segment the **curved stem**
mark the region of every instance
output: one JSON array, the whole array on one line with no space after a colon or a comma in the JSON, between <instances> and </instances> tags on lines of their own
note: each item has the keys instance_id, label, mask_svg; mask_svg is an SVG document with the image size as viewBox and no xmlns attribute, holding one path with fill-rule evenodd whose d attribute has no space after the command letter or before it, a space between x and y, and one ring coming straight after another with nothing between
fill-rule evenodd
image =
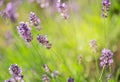
<instances>
[{"instance_id":1,"label":"curved stem","mask_svg":"<svg viewBox=\"0 0 120 82\"><path fill-rule=\"evenodd\" d=\"M101 76L100 74L99 81L100 81L102 77L105 67L105 64L102 69Z\"/></svg>"}]
</instances>

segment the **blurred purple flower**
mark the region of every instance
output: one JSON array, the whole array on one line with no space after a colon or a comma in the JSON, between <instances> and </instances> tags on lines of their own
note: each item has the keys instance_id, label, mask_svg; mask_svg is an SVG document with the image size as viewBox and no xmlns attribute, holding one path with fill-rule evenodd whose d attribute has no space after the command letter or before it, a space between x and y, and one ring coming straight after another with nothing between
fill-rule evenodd
<instances>
[{"instance_id":1,"label":"blurred purple flower","mask_svg":"<svg viewBox=\"0 0 120 82\"><path fill-rule=\"evenodd\" d=\"M38 42L43 45L46 46L47 49L50 49L52 45L50 44L48 40L46 35L44 36L42 35L38 35L37 38Z\"/></svg>"},{"instance_id":2,"label":"blurred purple flower","mask_svg":"<svg viewBox=\"0 0 120 82\"><path fill-rule=\"evenodd\" d=\"M97 42L96 40L91 40L90 43L90 47L93 48L93 51L96 52L98 51L98 47Z\"/></svg>"},{"instance_id":3,"label":"blurred purple flower","mask_svg":"<svg viewBox=\"0 0 120 82\"><path fill-rule=\"evenodd\" d=\"M29 16L31 24L34 26L36 26L37 30L41 30L40 21L40 20L36 15L34 12L30 12L30 18Z\"/></svg>"},{"instance_id":4,"label":"blurred purple flower","mask_svg":"<svg viewBox=\"0 0 120 82\"><path fill-rule=\"evenodd\" d=\"M68 80L68 82L74 82L74 79L70 77Z\"/></svg>"},{"instance_id":5,"label":"blurred purple flower","mask_svg":"<svg viewBox=\"0 0 120 82\"><path fill-rule=\"evenodd\" d=\"M108 16L108 12L111 5L111 4L110 0L103 0L102 3L102 16L106 18Z\"/></svg>"},{"instance_id":6,"label":"blurred purple flower","mask_svg":"<svg viewBox=\"0 0 120 82\"><path fill-rule=\"evenodd\" d=\"M111 50L107 49L103 49L102 52L102 54L100 58L100 66L103 67L107 67L112 65L113 63L113 52L112 54Z\"/></svg>"},{"instance_id":7,"label":"blurred purple flower","mask_svg":"<svg viewBox=\"0 0 120 82\"><path fill-rule=\"evenodd\" d=\"M15 22L17 18L16 12L15 11L15 7L13 3L11 2L7 3L7 5L5 11L4 11L10 19L11 21Z\"/></svg>"},{"instance_id":8,"label":"blurred purple flower","mask_svg":"<svg viewBox=\"0 0 120 82\"><path fill-rule=\"evenodd\" d=\"M50 72L50 70L47 64L44 64L43 66L46 72Z\"/></svg>"},{"instance_id":9,"label":"blurred purple flower","mask_svg":"<svg viewBox=\"0 0 120 82\"><path fill-rule=\"evenodd\" d=\"M4 4L4 0L0 0L0 7Z\"/></svg>"},{"instance_id":10,"label":"blurred purple flower","mask_svg":"<svg viewBox=\"0 0 120 82\"><path fill-rule=\"evenodd\" d=\"M70 18L69 17L68 12L68 8L66 4L65 3L61 3L61 1L59 0L57 0L56 5L56 6L58 10L58 11L61 15L62 16L66 19Z\"/></svg>"},{"instance_id":11,"label":"blurred purple flower","mask_svg":"<svg viewBox=\"0 0 120 82\"><path fill-rule=\"evenodd\" d=\"M29 23L20 22L20 25L17 27L19 35L28 43L32 41L33 39L32 32L31 34L31 29L28 24Z\"/></svg>"},{"instance_id":12,"label":"blurred purple flower","mask_svg":"<svg viewBox=\"0 0 120 82\"><path fill-rule=\"evenodd\" d=\"M6 43L8 45L12 43L13 43L13 35L11 31L7 31L5 35Z\"/></svg>"},{"instance_id":13,"label":"blurred purple flower","mask_svg":"<svg viewBox=\"0 0 120 82\"><path fill-rule=\"evenodd\" d=\"M45 8L49 6L49 0L37 0L37 3L41 5L40 6L41 8Z\"/></svg>"},{"instance_id":14,"label":"blurred purple flower","mask_svg":"<svg viewBox=\"0 0 120 82\"><path fill-rule=\"evenodd\" d=\"M51 77L54 78L56 78L59 74L60 76L60 72L57 70L55 70L52 74L51 72Z\"/></svg>"},{"instance_id":15,"label":"blurred purple flower","mask_svg":"<svg viewBox=\"0 0 120 82\"><path fill-rule=\"evenodd\" d=\"M45 82L50 82L50 81L49 77L45 74L43 74L42 77L42 81Z\"/></svg>"},{"instance_id":16,"label":"blurred purple flower","mask_svg":"<svg viewBox=\"0 0 120 82\"><path fill-rule=\"evenodd\" d=\"M12 76L13 77L8 80L3 81L5 82L24 82L23 77L22 73L21 75L22 72L21 68L19 68L17 64L12 64L9 69L10 73Z\"/></svg>"}]
</instances>

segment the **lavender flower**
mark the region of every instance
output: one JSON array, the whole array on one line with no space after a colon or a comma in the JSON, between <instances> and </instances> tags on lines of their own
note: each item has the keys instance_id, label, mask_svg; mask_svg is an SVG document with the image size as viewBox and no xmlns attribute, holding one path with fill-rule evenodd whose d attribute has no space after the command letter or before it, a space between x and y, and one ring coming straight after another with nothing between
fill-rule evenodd
<instances>
[{"instance_id":1,"label":"lavender flower","mask_svg":"<svg viewBox=\"0 0 120 82\"><path fill-rule=\"evenodd\" d=\"M50 72L50 70L47 64L44 64L43 66L46 72Z\"/></svg>"},{"instance_id":2,"label":"lavender flower","mask_svg":"<svg viewBox=\"0 0 120 82\"><path fill-rule=\"evenodd\" d=\"M10 78L9 80L5 80L4 82L16 82L14 78Z\"/></svg>"},{"instance_id":3,"label":"lavender flower","mask_svg":"<svg viewBox=\"0 0 120 82\"><path fill-rule=\"evenodd\" d=\"M55 71L52 73L51 72L51 77L54 78L56 78L59 74L60 76L60 72L57 70Z\"/></svg>"},{"instance_id":4,"label":"lavender flower","mask_svg":"<svg viewBox=\"0 0 120 82\"><path fill-rule=\"evenodd\" d=\"M50 82L50 81L49 77L45 74L43 75L42 76L42 81L45 82Z\"/></svg>"},{"instance_id":5,"label":"lavender flower","mask_svg":"<svg viewBox=\"0 0 120 82\"><path fill-rule=\"evenodd\" d=\"M74 79L70 77L67 82L74 82Z\"/></svg>"},{"instance_id":6,"label":"lavender flower","mask_svg":"<svg viewBox=\"0 0 120 82\"><path fill-rule=\"evenodd\" d=\"M57 6L58 11L61 15L62 16L66 19L68 19L69 18L68 13L68 9L66 4L64 3L62 3L61 5L60 0L57 0L56 6Z\"/></svg>"},{"instance_id":7,"label":"lavender flower","mask_svg":"<svg viewBox=\"0 0 120 82\"><path fill-rule=\"evenodd\" d=\"M5 11L4 11L10 19L11 21L15 22L17 18L17 16L15 12L15 8L13 3L11 2L9 2L6 7Z\"/></svg>"},{"instance_id":8,"label":"lavender flower","mask_svg":"<svg viewBox=\"0 0 120 82\"><path fill-rule=\"evenodd\" d=\"M38 30L41 30L40 21L40 20L36 15L34 12L30 12L30 21L32 25L37 27Z\"/></svg>"},{"instance_id":9,"label":"lavender flower","mask_svg":"<svg viewBox=\"0 0 120 82\"><path fill-rule=\"evenodd\" d=\"M0 0L0 7L4 4L4 0Z\"/></svg>"},{"instance_id":10,"label":"lavender flower","mask_svg":"<svg viewBox=\"0 0 120 82\"><path fill-rule=\"evenodd\" d=\"M41 35L38 35L37 38L38 42L44 46L46 46L47 49L50 49L51 47L51 45L48 40L46 34L45 36Z\"/></svg>"},{"instance_id":11,"label":"lavender flower","mask_svg":"<svg viewBox=\"0 0 120 82\"><path fill-rule=\"evenodd\" d=\"M10 66L9 70L11 75L13 76L17 76L22 73L22 70L15 64L14 64Z\"/></svg>"},{"instance_id":12,"label":"lavender flower","mask_svg":"<svg viewBox=\"0 0 120 82\"><path fill-rule=\"evenodd\" d=\"M107 49L103 49L102 52L102 54L100 58L100 66L103 67L107 67L112 65L113 61L113 52L112 54L111 50Z\"/></svg>"},{"instance_id":13,"label":"lavender flower","mask_svg":"<svg viewBox=\"0 0 120 82\"><path fill-rule=\"evenodd\" d=\"M107 79L107 82L112 78L112 74L108 74L106 81Z\"/></svg>"},{"instance_id":14,"label":"lavender flower","mask_svg":"<svg viewBox=\"0 0 120 82\"><path fill-rule=\"evenodd\" d=\"M103 0L102 3L102 16L106 18L108 16L108 12L111 5L111 2L108 0Z\"/></svg>"},{"instance_id":15,"label":"lavender flower","mask_svg":"<svg viewBox=\"0 0 120 82\"><path fill-rule=\"evenodd\" d=\"M23 77L22 73L21 75L22 72L21 68L18 67L17 64L12 64L14 65L11 65L9 69L10 73L12 76L13 77L8 80L5 80L5 82L24 82Z\"/></svg>"},{"instance_id":16,"label":"lavender flower","mask_svg":"<svg viewBox=\"0 0 120 82\"><path fill-rule=\"evenodd\" d=\"M91 40L90 43L90 47L93 48L93 51L96 52L98 51L98 47L97 42L96 40Z\"/></svg>"},{"instance_id":17,"label":"lavender flower","mask_svg":"<svg viewBox=\"0 0 120 82\"><path fill-rule=\"evenodd\" d=\"M29 27L28 23L20 22L20 25L17 27L19 35L28 43L32 41L33 37L31 32L31 28Z\"/></svg>"}]
</instances>

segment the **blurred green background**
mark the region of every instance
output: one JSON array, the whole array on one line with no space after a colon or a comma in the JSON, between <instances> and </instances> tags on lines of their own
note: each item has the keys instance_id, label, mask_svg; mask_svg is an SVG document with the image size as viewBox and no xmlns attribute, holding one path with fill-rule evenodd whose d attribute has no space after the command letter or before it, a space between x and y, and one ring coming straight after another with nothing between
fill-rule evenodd
<instances>
[{"instance_id":1,"label":"blurred green background","mask_svg":"<svg viewBox=\"0 0 120 82\"><path fill-rule=\"evenodd\" d=\"M111 82L119 82L120 76L120 41L120 17L120 1L118 0L111 0L112 5L111 5L108 18L105 21L101 16L102 10L102 0L71 0L67 1L63 0L69 4L69 19L65 20L58 14L53 7L52 1L50 6L46 8L40 8L39 4L35 2L31 3L27 1L25 1L17 7L17 9L18 17L17 22L12 22L8 19L6 20L1 17L0 18L0 82L4 82L4 80L8 79L11 77L8 69L11 64L17 64L22 68L25 82L42 82L42 75L45 74L45 70L43 68L43 64L47 64L52 71L57 70L60 72L60 77L59 75L56 79L50 78L52 82L66 82L69 77L73 77L75 81L76 82L97 82L99 78L99 74L97 74L97 73L95 61L96 57L99 65L99 58L101 54L101 49L106 48L112 49L110 50L114 52L114 63L112 67L112 71L113 75ZM36 31L35 27L31 27L34 38L31 44L32 44L31 48L27 47L24 41L19 35L17 31L17 27L21 21L25 21L25 22L29 20L29 14L31 11L35 12L37 15L41 20L41 24L43 28L41 31ZM49 40L52 44L52 48L49 50L37 43L36 37L37 36L35 35L42 34L47 35ZM89 45L90 40L94 40L92 39L97 39L99 49L99 53L96 54L92 52L92 50ZM7 31L11 31L13 35L13 38L11 42L7 42L6 35ZM9 0L5 0L5 2L1 9L2 11L6 6L7 2L9 2ZM81 53L82 57L81 64L79 64L78 59L78 58ZM103 79L104 81L102 82L106 82L105 81L106 74ZM105 35L106 33L106 37L105 39Z\"/></svg>"}]
</instances>

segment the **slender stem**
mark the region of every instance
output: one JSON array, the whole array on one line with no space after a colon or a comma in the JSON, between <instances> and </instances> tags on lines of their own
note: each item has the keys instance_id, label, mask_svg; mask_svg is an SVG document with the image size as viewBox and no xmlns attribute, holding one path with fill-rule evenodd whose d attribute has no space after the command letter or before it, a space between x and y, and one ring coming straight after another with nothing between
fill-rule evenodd
<instances>
[{"instance_id":1,"label":"slender stem","mask_svg":"<svg viewBox=\"0 0 120 82\"><path fill-rule=\"evenodd\" d=\"M102 77L105 67L105 64L102 69L101 76L100 74L99 81L100 81Z\"/></svg>"},{"instance_id":2,"label":"slender stem","mask_svg":"<svg viewBox=\"0 0 120 82\"><path fill-rule=\"evenodd\" d=\"M95 60L97 72L98 75L99 73L99 69L97 59L96 55L95 57Z\"/></svg>"}]
</instances>

